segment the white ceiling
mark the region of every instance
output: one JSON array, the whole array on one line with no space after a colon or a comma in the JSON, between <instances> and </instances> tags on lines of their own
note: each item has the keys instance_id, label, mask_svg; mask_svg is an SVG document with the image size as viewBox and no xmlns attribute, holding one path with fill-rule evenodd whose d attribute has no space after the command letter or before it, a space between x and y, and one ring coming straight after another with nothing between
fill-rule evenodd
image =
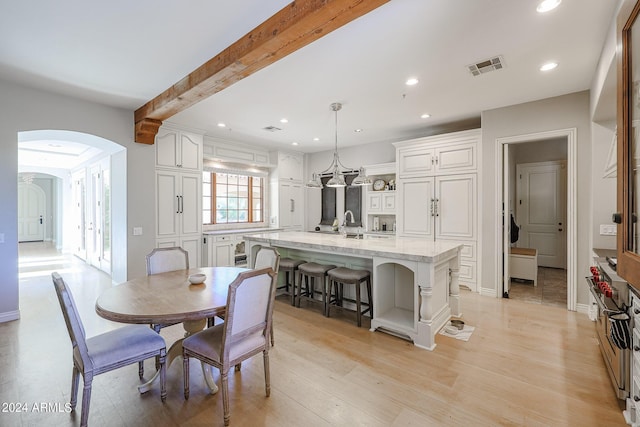
<instances>
[{"instance_id":1,"label":"white ceiling","mask_svg":"<svg viewBox=\"0 0 640 427\"><path fill-rule=\"evenodd\" d=\"M343 102L338 125L340 146L397 140L433 133L432 128L456 122L478 120L482 111L589 89L609 26L619 2L611 0L564 0L556 10L546 14L536 13L537 0L393 0L377 9L168 120L204 132L212 136L246 143L311 152L332 149L334 142L334 116L329 107L332 102ZM0 16L0 77L28 85L133 110L146 103L290 2L286 0L194 0L187 2L160 0L118 0L88 3L80 0L60 0L53 2L5 1ZM465 66L498 55L502 56L507 68L473 78ZM560 63L556 70L542 74L537 68L549 59ZM408 88L403 82L409 77L418 77L419 84ZM265 126L277 126L283 131L267 133ZM427 120L419 117L425 112L433 116ZM223 129L216 125L220 121L228 126ZM287 125L278 121L286 116Z\"/></svg>"}]
</instances>

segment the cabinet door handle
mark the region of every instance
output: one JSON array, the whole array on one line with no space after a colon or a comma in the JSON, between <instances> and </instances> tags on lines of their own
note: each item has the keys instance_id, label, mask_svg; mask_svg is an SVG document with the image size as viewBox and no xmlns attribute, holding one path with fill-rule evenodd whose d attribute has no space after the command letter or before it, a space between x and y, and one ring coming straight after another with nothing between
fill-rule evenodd
<instances>
[{"instance_id":1,"label":"cabinet door handle","mask_svg":"<svg viewBox=\"0 0 640 427\"><path fill-rule=\"evenodd\" d=\"M290 212L294 212L295 210L295 203L294 199L290 199L290 203L291 207L290 208Z\"/></svg>"},{"instance_id":2,"label":"cabinet door handle","mask_svg":"<svg viewBox=\"0 0 640 427\"><path fill-rule=\"evenodd\" d=\"M180 196L178 195L176 196L177 202L177 208L176 213L180 213Z\"/></svg>"},{"instance_id":3,"label":"cabinet door handle","mask_svg":"<svg viewBox=\"0 0 640 427\"><path fill-rule=\"evenodd\" d=\"M432 217L435 216L434 211L434 204L435 202L433 198L431 199L430 212Z\"/></svg>"},{"instance_id":4,"label":"cabinet door handle","mask_svg":"<svg viewBox=\"0 0 640 427\"><path fill-rule=\"evenodd\" d=\"M439 200L440 199L436 198L434 203L435 205L435 216L439 216Z\"/></svg>"},{"instance_id":5,"label":"cabinet door handle","mask_svg":"<svg viewBox=\"0 0 640 427\"><path fill-rule=\"evenodd\" d=\"M184 201L183 196L180 196L180 201L181 201L180 206L180 210L181 212L179 213L183 213L184 211Z\"/></svg>"}]
</instances>

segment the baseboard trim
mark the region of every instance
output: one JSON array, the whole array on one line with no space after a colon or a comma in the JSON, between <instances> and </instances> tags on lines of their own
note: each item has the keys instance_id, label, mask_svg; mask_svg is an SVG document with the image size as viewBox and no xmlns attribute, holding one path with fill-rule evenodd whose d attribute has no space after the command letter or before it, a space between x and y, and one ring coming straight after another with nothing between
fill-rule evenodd
<instances>
[{"instance_id":1,"label":"baseboard trim","mask_svg":"<svg viewBox=\"0 0 640 427\"><path fill-rule=\"evenodd\" d=\"M0 313L0 323L3 323L11 321L17 320L20 318L20 314L19 310L15 310L15 311Z\"/></svg>"}]
</instances>

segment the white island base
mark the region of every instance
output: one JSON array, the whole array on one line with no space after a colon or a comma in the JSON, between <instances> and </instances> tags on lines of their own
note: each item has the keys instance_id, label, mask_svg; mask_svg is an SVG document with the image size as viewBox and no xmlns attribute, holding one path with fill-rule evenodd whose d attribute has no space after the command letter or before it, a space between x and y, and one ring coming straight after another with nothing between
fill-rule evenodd
<instances>
[{"instance_id":1,"label":"white island base","mask_svg":"<svg viewBox=\"0 0 640 427\"><path fill-rule=\"evenodd\" d=\"M461 317L459 295L459 256L461 245L453 242L431 242L416 238L370 239L359 240L309 232L281 232L275 233L243 236L247 243L250 266L259 247L268 246L277 248L283 256L323 263L329 262L338 266L349 266L365 264L372 266L372 283L373 315L371 319L371 331L379 330L411 340L418 347L433 351L435 347L435 335L453 316Z\"/></svg>"}]
</instances>

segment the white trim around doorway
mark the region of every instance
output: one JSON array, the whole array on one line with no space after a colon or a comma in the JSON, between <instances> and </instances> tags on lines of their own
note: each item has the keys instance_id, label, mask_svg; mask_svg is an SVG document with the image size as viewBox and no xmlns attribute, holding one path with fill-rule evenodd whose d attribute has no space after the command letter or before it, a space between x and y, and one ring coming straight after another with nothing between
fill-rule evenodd
<instances>
[{"instance_id":1,"label":"white trim around doorway","mask_svg":"<svg viewBox=\"0 0 640 427\"><path fill-rule=\"evenodd\" d=\"M496 170L501 172L496 173L495 193L497 197L494 216L496 229L496 249L501 255L503 251L503 226L502 221L503 207L509 202L504 200L503 187L503 174L504 166L503 145L559 138L566 138L567 142L567 222L566 226L567 238L567 309L571 311L577 311L577 250L576 246L577 230L577 128L569 128L508 137L496 138L495 149ZM496 297L503 297L501 290L503 278L502 271L503 256L497 256L495 265L497 280Z\"/></svg>"}]
</instances>

